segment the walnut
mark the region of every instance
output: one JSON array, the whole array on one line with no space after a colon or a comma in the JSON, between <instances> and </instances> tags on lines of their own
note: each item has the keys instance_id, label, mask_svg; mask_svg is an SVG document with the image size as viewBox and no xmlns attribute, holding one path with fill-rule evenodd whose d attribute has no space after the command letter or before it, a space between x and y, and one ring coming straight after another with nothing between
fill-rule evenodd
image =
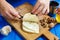
<instances>
[{"instance_id":1,"label":"walnut","mask_svg":"<svg viewBox=\"0 0 60 40\"><path fill-rule=\"evenodd\" d=\"M47 16L44 15L42 19L40 21L41 24L40 25L44 28L48 28L46 27L50 28L54 27L54 26L57 22L55 19L50 17L46 15Z\"/></svg>"},{"instance_id":2,"label":"walnut","mask_svg":"<svg viewBox=\"0 0 60 40\"><path fill-rule=\"evenodd\" d=\"M50 23L49 26L50 28L54 27L55 24L54 23Z\"/></svg>"}]
</instances>

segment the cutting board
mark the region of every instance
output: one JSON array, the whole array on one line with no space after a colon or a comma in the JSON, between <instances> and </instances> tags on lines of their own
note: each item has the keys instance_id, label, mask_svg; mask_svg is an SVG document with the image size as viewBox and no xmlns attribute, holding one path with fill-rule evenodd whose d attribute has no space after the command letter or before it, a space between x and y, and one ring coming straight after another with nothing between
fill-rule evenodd
<instances>
[{"instance_id":1,"label":"cutting board","mask_svg":"<svg viewBox=\"0 0 60 40\"><path fill-rule=\"evenodd\" d=\"M27 40L34 40L41 36L43 33L45 37L49 40L54 40L55 37L57 40L58 40L58 38L50 32L49 32L47 28L42 28L41 26L39 31L40 31L38 34L28 33L22 30L22 20L16 21L18 20L7 20L16 30L19 34L20 34ZM26 3L21 5L17 7L16 8L16 9L19 13L20 15L24 16L24 14L25 14L32 11L33 7L31 4Z\"/></svg>"}]
</instances>

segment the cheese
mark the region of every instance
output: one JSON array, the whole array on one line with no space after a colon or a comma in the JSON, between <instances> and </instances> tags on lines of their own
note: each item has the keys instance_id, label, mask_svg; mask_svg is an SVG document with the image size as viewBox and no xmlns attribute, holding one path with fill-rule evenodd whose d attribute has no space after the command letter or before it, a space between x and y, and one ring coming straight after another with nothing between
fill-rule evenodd
<instances>
[{"instance_id":1,"label":"cheese","mask_svg":"<svg viewBox=\"0 0 60 40\"><path fill-rule=\"evenodd\" d=\"M38 25L39 20L37 16L35 15L30 14L32 13L28 13L24 15L23 20L23 24L22 22L23 27L22 27L24 31L34 33L39 33L39 23Z\"/></svg>"},{"instance_id":2,"label":"cheese","mask_svg":"<svg viewBox=\"0 0 60 40\"><path fill-rule=\"evenodd\" d=\"M37 23L29 22L23 22L24 27L23 28L23 29L29 32L32 32L33 30L33 34L35 31L35 33L39 33L39 25ZM29 29L31 31L28 31ZM24 29L24 28L25 28L26 29ZM27 30L27 29L28 29L28 30Z\"/></svg>"},{"instance_id":3,"label":"cheese","mask_svg":"<svg viewBox=\"0 0 60 40\"><path fill-rule=\"evenodd\" d=\"M28 21L35 22L39 22L39 20L37 16L30 13L28 13L24 15L23 20L24 21Z\"/></svg>"},{"instance_id":4,"label":"cheese","mask_svg":"<svg viewBox=\"0 0 60 40\"><path fill-rule=\"evenodd\" d=\"M8 24L7 26L4 26L1 30L1 34L5 35L6 36L11 32L11 28Z\"/></svg>"}]
</instances>

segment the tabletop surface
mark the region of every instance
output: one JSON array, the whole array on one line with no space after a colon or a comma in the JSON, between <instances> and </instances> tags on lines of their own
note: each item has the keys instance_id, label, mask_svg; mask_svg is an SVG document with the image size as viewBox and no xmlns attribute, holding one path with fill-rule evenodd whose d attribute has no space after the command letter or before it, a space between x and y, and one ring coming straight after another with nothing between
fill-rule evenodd
<instances>
[{"instance_id":1,"label":"tabletop surface","mask_svg":"<svg viewBox=\"0 0 60 40\"><path fill-rule=\"evenodd\" d=\"M4 36L0 34L0 40L24 40L24 38L16 32L16 30L14 30L14 28L12 28L12 32L11 33L10 32L8 36ZM14 0L13 2L12 0L7 0L12 6L17 7L19 5L23 4L24 2L28 2L33 5L36 3L36 0L33 0L31 1L31 0ZM55 35L60 39L60 24L58 24L55 27L50 30L50 32L51 32ZM0 30L3 26L10 25L0 14ZM45 40L45 38L44 37L40 37L37 40ZM60 1L59 0L54 0L57 1L60 4ZM55 15L53 17L55 17ZM34 1L32 2L32 1Z\"/></svg>"}]
</instances>

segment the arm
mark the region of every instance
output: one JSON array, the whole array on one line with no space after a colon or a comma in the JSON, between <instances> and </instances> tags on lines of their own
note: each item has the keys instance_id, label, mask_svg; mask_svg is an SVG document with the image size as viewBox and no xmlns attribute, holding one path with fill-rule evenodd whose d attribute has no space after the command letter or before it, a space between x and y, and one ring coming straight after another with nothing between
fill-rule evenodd
<instances>
[{"instance_id":1,"label":"arm","mask_svg":"<svg viewBox=\"0 0 60 40\"><path fill-rule=\"evenodd\" d=\"M19 14L18 13L14 8L14 7L10 5L7 1L3 0L0 0L0 11L3 17L10 19L14 19L15 17L20 18Z\"/></svg>"}]
</instances>

